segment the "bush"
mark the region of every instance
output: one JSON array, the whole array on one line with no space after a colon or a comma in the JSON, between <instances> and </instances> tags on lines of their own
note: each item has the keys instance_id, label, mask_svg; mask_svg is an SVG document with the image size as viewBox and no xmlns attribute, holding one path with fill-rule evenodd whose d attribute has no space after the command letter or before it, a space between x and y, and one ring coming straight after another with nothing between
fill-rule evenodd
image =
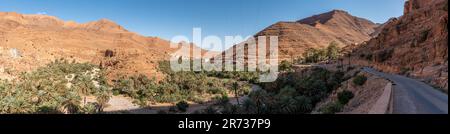
<instances>
[{"instance_id":1,"label":"bush","mask_svg":"<svg viewBox=\"0 0 450 134\"><path fill-rule=\"evenodd\" d=\"M226 89L225 89L221 87L212 87L214 88L210 88L208 91L208 93L213 94L222 94L226 93Z\"/></svg>"},{"instance_id":2,"label":"bush","mask_svg":"<svg viewBox=\"0 0 450 134\"><path fill-rule=\"evenodd\" d=\"M343 91L339 93L338 92L338 97L339 103L344 105L348 103L354 96L354 94L350 91L344 90L346 91Z\"/></svg>"},{"instance_id":3,"label":"bush","mask_svg":"<svg viewBox=\"0 0 450 134\"><path fill-rule=\"evenodd\" d=\"M367 80L367 77L363 75L359 75L357 76L353 79L353 83L356 85L360 86L364 85Z\"/></svg>"},{"instance_id":4,"label":"bush","mask_svg":"<svg viewBox=\"0 0 450 134\"><path fill-rule=\"evenodd\" d=\"M238 114L239 112L239 108L241 108L237 105L227 104L228 105L224 105L223 108L222 112L220 113L225 114Z\"/></svg>"},{"instance_id":5,"label":"bush","mask_svg":"<svg viewBox=\"0 0 450 134\"><path fill-rule=\"evenodd\" d=\"M334 102L332 103L327 104L319 110L322 114L334 114L340 112L341 112L344 107L345 106L338 102Z\"/></svg>"},{"instance_id":6,"label":"bush","mask_svg":"<svg viewBox=\"0 0 450 134\"><path fill-rule=\"evenodd\" d=\"M411 70L409 68L403 67L400 69L400 73L401 75L405 75Z\"/></svg>"},{"instance_id":7,"label":"bush","mask_svg":"<svg viewBox=\"0 0 450 134\"><path fill-rule=\"evenodd\" d=\"M206 114L217 114L220 113L216 110L218 109L213 108L215 107L209 106L207 108L203 110L203 113Z\"/></svg>"},{"instance_id":8,"label":"bush","mask_svg":"<svg viewBox=\"0 0 450 134\"><path fill-rule=\"evenodd\" d=\"M285 61L285 60L281 62L279 66L280 71L288 71L292 70L292 66L293 67L291 63L287 61Z\"/></svg>"},{"instance_id":9,"label":"bush","mask_svg":"<svg viewBox=\"0 0 450 134\"><path fill-rule=\"evenodd\" d=\"M340 112L341 112L344 107L354 96L352 92L348 91L343 91L339 93L338 94L338 101L336 102L332 102L325 105L318 110L323 114L334 114Z\"/></svg>"},{"instance_id":10,"label":"bush","mask_svg":"<svg viewBox=\"0 0 450 134\"><path fill-rule=\"evenodd\" d=\"M242 91L243 95L247 95L251 93L252 89L251 85L246 85L241 88L241 93Z\"/></svg>"},{"instance_id":11,"label":"bush","mask_svg":"<svg viewBox=\"0 0 450 134\"><path fill-rule=\"evenodd\" d=\"M120 95L120 91L118 90L113 90L113 95L116 96Z\"/></svg>"},{"instance_id":12,"label":"bush","mask_svg":"<svg viewBox=\"0 0 450 134\"><path fill-rule=\"evenodd\" d=\"M293 98L291 97L287 97L279 98L279 99L278 103L274 105L276 113L287 114L305 114L310 112L313 108L312 102L310 98L303 96L298 96Z\"/></svg>"},{"instance_id":13,"label":"bush","mask_svg":"<svg viewBox=\"0 0 450 134\"><path fill-rule=\"evenodd\" d=\"M245 112L248 113L252 113L252 111L256 109L255 106L256 108L256 103L251 99L246 99L244 100L242 105Z\"/></svg>"},{"instance_id":14,"label":"bush","mask_svg":"<svg viewBox=\"0 0 450 134\"><path fill-rule=\"evenodd\" d=\"M180 101L182 102L178 102L176 105L177 109L183 112L186 112L189 106L189 104L185 101Z\"/></svg>"},{"instance_id":15,"label":"bush","mask_svg":"<svg viewBox=\"0 0 450 134\"><path fill-rule=\"evenodd\" d=\"M223 95L219 97L219 96L214 99L217 100L217 104L221 105L225 105L229 103L230 100L229 97L225 94Z\"/></svg>"}]
</instances>

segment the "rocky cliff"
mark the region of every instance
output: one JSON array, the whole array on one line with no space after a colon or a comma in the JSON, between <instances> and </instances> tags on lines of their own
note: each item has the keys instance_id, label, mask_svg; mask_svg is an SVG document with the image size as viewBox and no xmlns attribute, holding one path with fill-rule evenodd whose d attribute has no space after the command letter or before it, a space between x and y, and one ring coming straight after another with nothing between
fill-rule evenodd
<instances>
[{"instance_id":1,"label":"rocky cliff","mask_svg":"<svg viewBox=\"0 0 450 134\"><path fill-rule=\"evenodd\" d=\"M378 69L386 72L403 74L422 79L426 82L444 89L448 90L448 8L448 0L410 0L405 3L404 15L398 18L393 19L384 25L378 36L364 43L358 47L353 55L363 60L370 61L370 65Z\"/></svg>"}]
</instances>

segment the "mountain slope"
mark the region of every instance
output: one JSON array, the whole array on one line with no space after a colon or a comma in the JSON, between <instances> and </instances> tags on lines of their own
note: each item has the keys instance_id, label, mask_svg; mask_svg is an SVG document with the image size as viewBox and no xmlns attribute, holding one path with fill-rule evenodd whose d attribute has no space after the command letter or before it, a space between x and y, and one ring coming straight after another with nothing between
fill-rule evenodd
<instances>
[{"instance_id":1,"label":"mountain slope","mask_svg":"<svg viewBox=\"0 0 450 134\"><path fill-rule=\"evenodd\" d=\"M334 10L326 13L310 17L294 22L279 22L270 26L256 34L255 37L260 36L278 36L279 40L279 56L280 60L289 60L300 57L308 48L323 48L328 46L332 42L337 42L341 48L342 47L353 44L357 44L370 39L370 35L378 25L364 19L353 16L344 11L338 10ZM245 45L243 42L238 45ZM233 50L231 49L227 51Z\"/></svg>"},{"instance_id":2,"label":"mountain slope","mask_svg":"<svg viewBox=\"0 0 450 134\"><path fill-rule=\"evenodd\" d=\"M448 8L448 0L410 0L405 3L404 15L398 18L392 20L385 25L377 37L372 39L365 43L355 50L354 56L364 60L370 61L370 65L385 72L395 73L399 73L423 79L427 82L442 88L448 90Z\"/></svg>"},{"instance_id":3,"label":"mountain slope","mask_svg":"<svg viewBox=\"0 0 450 134\"><path fill-rule=\"evenodd\" d=\"M55 17L44 15L24 15L16 13L4 13L0 12L0 67L17 72L28 71L40 66L42 66L55 59L63 58L83 62L90 62L107 68L111 79L119 75L145 74L150 77L160 77L161 74L157 72L158 61L167 60L170 54L177 50L169 47L170 42L162 39L151 37L145 37L129 31L125 29L121 26L109 20L104 19L97 21L81 24L71 21L65 22ZM14 51L21 55L11 56L10 51ZM112 51L114 55L105 55L106 51Z\"/></svg>"}]
</instances>

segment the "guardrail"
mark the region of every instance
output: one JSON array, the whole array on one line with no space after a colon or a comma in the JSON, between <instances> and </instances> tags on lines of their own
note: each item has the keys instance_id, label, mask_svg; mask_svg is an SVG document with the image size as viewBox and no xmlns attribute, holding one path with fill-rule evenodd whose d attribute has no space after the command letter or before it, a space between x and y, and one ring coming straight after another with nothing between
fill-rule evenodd
<instances>
[{"instance_id":1,"label":"guardrail","mask_svg":"<svg viewBox=\"0 0 450 134\"><path fill-rule=\"evenodd\" d=\"M396 85L392 83L394 82L389 82L385 87L385 88L382 95L381 96L377 101L374 106L370 109L369 114L392 114L393 112L393 85Z\"/></svg>"}]
</instances>

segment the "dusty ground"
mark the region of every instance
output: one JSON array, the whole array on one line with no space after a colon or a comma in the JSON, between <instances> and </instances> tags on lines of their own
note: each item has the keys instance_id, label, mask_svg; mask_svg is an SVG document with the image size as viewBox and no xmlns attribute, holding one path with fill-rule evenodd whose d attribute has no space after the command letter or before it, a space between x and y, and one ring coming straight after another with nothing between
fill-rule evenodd
<instances>
[{"instance_id":1,"label":"dusty ground","mask_svg":"<svg viewBox=\"0 0 450 134\"><path fill-rule=\"evenodd\" d=\"M363 72L357 73L358 68L348 72L347 75L355 74L359 75L363 75L367 77L367 80L365 84L361 86L353 85L353 78L346 81L342 83L342 87L335 91L326 99L319 103L314 111L318 111L320 107L321 107L329 103L334 102L338 100L337 94L342 91L347 90L353 92L354 96L347 105L345 105L341 114L367 114L369 111L379 98L383 92L386 85L388 81L380 77L375 76L370 74L364 73Z\"/></svg>"},{"instance_id":2,"label":"dusty ground","mask_svg":"<svg viewBox=\"0 0 450 134\"><path fill-rule=\"evenodd\" d=\"M135 104L133 104L133 99L128 97L120 96L113 96L110 100L107 107L103 111L110 114L156 114L160 111L169 111L169 108L175 106L175 104L167 103L163 103L151 104L147 107L143 108ZM189 107L185 113L193 113L198 110L202 110L207 108L209 106L215 104L212 102L208 102L202 104L190 103ZM182 114L184 113L179 113Z\"/></svg>"},{"instance_id":3,"label":"dusty ground","mask_svg":"<svg viewBox=\"0 0 450 134\"><path fill-rule=\"evenodd\" d=\"M147 107L146 108L142 108L137 105L132 103L133 99L128 97L126 97L119 95L121 96L112 96L112 97L108 103L108 106L103 110L105 111L103 112L117 114L115 113L136 114L157 114L159 110L160 111L169 111L169 108L175 106L175 104L169 103L161 103L151 104ZM181 114L189 114L194 113L197 111L203 110L210 106L214 105L217 103L215 101L210 98L209 98L207 102L200 104L192 102L189 102L189 107L186 112L182 113L178 113ZM237 106L238 102L234 94L230 93L229 94L230 103ZM241 104L246 99L248 99L248 96L242 96L238 97L238 99ZM262 88L256 85L253 85L252 87L252 91L262 90L260 89Z\"/></svg>"},{"instance_id":4,"label":"dusty ground","mask_svg":"<svg viewBox=\"0 0 450 134\"><path fill-rule=\"evenodd\" d=\"M368 78L367 83L362 86L356 86L352 84L348 84L350 85L348 89L348 90L354 92L355 96L344 108L342 113L349 114L365 114L369 112L369 111L378 100L382 94L384 90L384 88L388 82L388 81L382 78L364 73L361 74L363 74L369 77Z\"/></svg>"}]
</instances>

